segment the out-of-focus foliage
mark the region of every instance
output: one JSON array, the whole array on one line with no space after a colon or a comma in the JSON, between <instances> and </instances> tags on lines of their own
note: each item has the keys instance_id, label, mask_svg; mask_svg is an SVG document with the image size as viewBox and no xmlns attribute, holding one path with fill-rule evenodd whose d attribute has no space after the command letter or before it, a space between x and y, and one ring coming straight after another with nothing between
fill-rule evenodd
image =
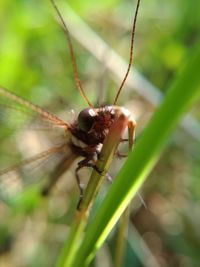
<instances>
[{"instance_id":1,"label":"out-of-focus foliage","mask_svg":"<svg viewBox=\"0 0 200 267\"><path fill-rule=\"evenodd\" d=\"M0 0L0 84L20 95L52 111L68 110L72 109L79 110L85 106L75 87L68 51L63 33L55 19L55 13L48 1L30 0L24 1ZM183 267L198 266L200 259L199 255L200 243L199 226L200 214L199 210L200 198L200 172L199 143L182 131L177 130L167 149L143 188L143 196L147 209L137 199L133 203L132 222L147 244L161 267L166 267L178 266ZM69 192L51 197L46 201L35 200L34 188L27 192L20 201L15 201L11 209L0 203L0 266L53 266L63 242L75 208L78 192L71 179L66 185ZM135 65L147 78L164 92L171 80L177 73L200 36L199 32L200 18L200 2L193 0L142 0L138 19L135 49ZM130 31L135 1L123 1L117 0L95 1L68 1L80 16L117 52L127 59L130 40ZM106 73L105 66L100 65L92 56L73 40L79 72L87 93L93 97L95 91L99 96L99 88L103 86L108 97L113 99L113 91L116 87L116 82ZM135 94L124 90L120 102L134 110L139 117L138 124L140 130L144 125L155 108ZM151 266L147 259L142 264L130 249L127 254L126 266ZM107 248L101 251L101 258L109 262ZM1 135L4 127L0 124L0 151L4 144ZM194 115L199 119L200 113L198 106L193 109ZM110 245L111 253L114 246ZM104 79L102 84L102 74ZM115 170L112 170L114 176Z\"/></svg>"}]
</instances>

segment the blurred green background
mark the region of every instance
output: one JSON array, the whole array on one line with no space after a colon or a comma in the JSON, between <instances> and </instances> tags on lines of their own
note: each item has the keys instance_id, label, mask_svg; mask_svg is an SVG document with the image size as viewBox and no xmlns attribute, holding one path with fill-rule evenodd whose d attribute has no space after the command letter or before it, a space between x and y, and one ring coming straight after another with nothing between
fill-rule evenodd
<instances>
[{"instance_id":1,"label":"blurred green background","mask_svg":"<svg viewBox=\"0 0 200 267\"><path fill-rule=\"evenodd\" d=\"M138 199L133 200L131 218L132 227L126 258L125 266L142 266L149 267L153 266L164 267L178 266L183 267L199 267L200 257L200 234L199 229L200 211L199 207L200 203L200 147L198 130L188 125L198 138L194 138L181 128L177 130L171 139L166 141L168 145L157 165L142 189L141 193L145 205ZM6 1L0 0L0 84L19 95L58 114L60 111L73 109L77 112L86 106L76 89L74 81L67 47L64 35L55 18L55 13L49 1L29 0ZM178 73L180 68L190 56L190 52L199 40L200 10L200 2L193 0L142 0L138 19L134 52L134 66L152 83L161 91L165 93L171 81ZM32 204L32 195L29 191L16 206L7 207L4 203L0 203L0 267L15 266L37 267L42 266L54 266L60 248L65 238L65 234L70 223L78 194L76 186L68 183L69 189L66 195L57 195L39 204ZM135 0L104 0L95 2L90 0L78 1L66 1L76 12L92 29L99 36L115 51L127 60L129 56L130 32ZM84 48L81 44L72 38L81 80L88 96L93 103L101 102L111 103L119 84L114 75L109 73L105 65L101 63ZM138 139L143 127L148 121L155 107L133 90L125 87L118 103L130 108L135 114L138 124ZM113 246L112 237L108 241L108 245L101 249L93 265L98 266L113 266L111 258ZM199 122L200 116L199 103L193 107L191 113ZM118 160L111 170L113 177L117 171L114 166L120 164ZM3 150L4 141L1 135L0 154ZM1 133L5 125L1 124ZM87 36L83 33L83 37L87 40Z\"/></svg>"}]
</instances>

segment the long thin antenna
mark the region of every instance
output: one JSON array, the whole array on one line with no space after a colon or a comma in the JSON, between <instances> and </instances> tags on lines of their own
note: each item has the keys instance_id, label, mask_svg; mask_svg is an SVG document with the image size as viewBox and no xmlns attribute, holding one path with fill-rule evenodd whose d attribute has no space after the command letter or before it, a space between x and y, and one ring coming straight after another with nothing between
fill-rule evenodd
<instances>
[{"instance_id":1,"label":"long thin antenna","mask_svg":"<svg viewBox=\"0 0 200 267\"><path fill-rule=\"evenodd\" d=\"M130 55L128 67L125 75L118 90L113 103L115 105L117 102L118 98L125 83L127 79L128 75L129 74L133 59L133 53L134 45L135 33L137 18L139 8L140 4L140 0L137 0L137 4L136 6L134 18L133 23L131 36L131 40Z\"/></svg>"},{"instance_id":2,"label":"long thin antenna","mask_svg":"<svg viewBox=\"0 0 200 267\"><path fill-rule=\"evenodd\" d=\"M81 95L88 105L93 109L94 109L93 105L90 102L85 94L85 93L82 86L81 82L78 76L78 72L75 58L72 44L70 36L69 31L65 22L59 10L59 9L54 0L50 0L60 20L62 24L63 28L66 38L69 50L72 66L73 70L74 78L77 88L79 91Z\"/></svg>"}]
</instances>

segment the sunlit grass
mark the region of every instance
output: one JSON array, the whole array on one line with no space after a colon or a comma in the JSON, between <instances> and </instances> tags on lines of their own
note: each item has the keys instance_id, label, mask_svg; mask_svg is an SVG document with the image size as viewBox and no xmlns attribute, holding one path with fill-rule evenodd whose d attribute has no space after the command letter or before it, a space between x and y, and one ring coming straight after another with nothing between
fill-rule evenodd
<instances>
[{"instance_id":1,"label":"sunlit grass","mask_svg":"<svg viewBox=\"0 0 200 267\"><path fill-rule=\"evenodd\" d=\"M188 63L181 72L177 74L170 87L163 101L160 106L156 111L154 115L144 131L134 150L130 154L122 169L121 169L102 204L97 211L92 221L88 226L85 235L76 254L73 249L73 259L67 264L63 261L59 267L64 266L66 267L73 266L73 267L82 265L87 266L94 256L95 251L101 246L119 218L131 200L145 180L155 164L170 134L177 123L186 110L200 94L200 78L199 74L200 62L200 46L198 43ZM71 242L71 246L74 246L73 242ZM78 234L81 237L83 233Z\"/></svg>"}]
</instances>

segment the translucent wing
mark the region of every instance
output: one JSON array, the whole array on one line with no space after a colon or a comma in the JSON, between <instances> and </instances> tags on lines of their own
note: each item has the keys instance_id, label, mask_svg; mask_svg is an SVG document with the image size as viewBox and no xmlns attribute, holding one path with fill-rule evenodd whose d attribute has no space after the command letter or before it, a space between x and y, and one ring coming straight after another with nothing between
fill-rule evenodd
<instances>
[{"instance_id":1,"label":"translucent wing","mask_svg":"<svg viewBox=\"0 0 200 267\"><path fill-rule=\"evenodd\" d=\"M68 124L59 118L55 115L30 102L10 92L6 89L2 87L0 87L0 94L2 98L2 100L3 98L6 104L8 100L11 102L15 103L15 105L21 106L21 110L23 106L23 108L36 113L42 117L43 119L48 121L58 126L68 127Z\"/></svg>"},{"instance_id":2,"label":"translucent wing","mask_svg":"<svg viewBox=\"0 0 200 267\"><path fill-rule=\"evenodd\" d=\"M19 97L3 88L0 87L0 198L5 199L22 190L27 185L33 182L37 182L46 177L57 168L61 162L65 162L69 159L72 152L68 147L69 138L67 132L69 125L64 121L55 115Z\"/></svg>"}]
</instances>

